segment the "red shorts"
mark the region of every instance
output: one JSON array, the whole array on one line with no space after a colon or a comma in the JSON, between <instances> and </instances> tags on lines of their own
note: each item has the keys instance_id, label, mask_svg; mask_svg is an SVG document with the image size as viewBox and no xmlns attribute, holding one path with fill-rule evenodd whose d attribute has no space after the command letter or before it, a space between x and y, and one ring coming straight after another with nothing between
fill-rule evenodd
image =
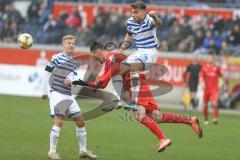
<instances>
[{"instance_id":1,"label":"red shorts","mask_svg":"<svg viewBox=\"0 0 240 160\"><path fill-rule=\"evenodd\" d=\"M209 102L207 101L213 102L217 102L218 100L218 92L211 92L205 91L204 94L204 102Z\"/></svg>"},{"instance_id":2,"label":"red shorts","mask_svg":"<svg viewBox=\"0 0 240 160\"><path fill-rule=\"evenodd\" d=\"M142 106L145 107L146 113L148 115L153 114L151 113L155 110L160 110L154 98L150 89L150 86L145 83L145 76L141 74L140 75L140 88L139 90L137 104ZM129 91L129 95L131 98L131 87L129 74L126 74L124 78L124 86L127 91Z\"/></svg>"},{"instance_id":3,"label":"red shorts","mask_svg":"<svg viewBox=\"0 0 240 160\"><path fill-rule=\"evenodd\" d=\"M138 100L138 105L140 105L144 107L147 115L151 115L154 110L160 110L158 106L159 105L157 105L155 100L145 100L145 102L142 102Z\"/></svg>"}]
</instances>

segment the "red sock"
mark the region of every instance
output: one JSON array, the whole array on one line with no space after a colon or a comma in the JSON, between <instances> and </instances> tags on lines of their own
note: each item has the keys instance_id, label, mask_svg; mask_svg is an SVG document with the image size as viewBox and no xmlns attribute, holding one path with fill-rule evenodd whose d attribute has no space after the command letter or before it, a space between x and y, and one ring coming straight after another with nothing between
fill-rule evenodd
<instances>
[{"instance_id":1,"label":"red sock","mask_svg":"<svg viewBox=\"0 0 240 160\"><path fill-rule=\"evenodd\" d=\"M218 106L214 106L213 109L214 118L218 119L219 111Z\"/></svg>"},{"instance_id":2,"label":"red sock","mask_svg":"<svg viewBox=\"0 0 240 160\"><path fill-rule=\"evenodd\" d=\"M159 139L159 140L162 139L166 139L166 138L162 132L161 131L159 127L156 123L155 121L150 118L146 116L144 116L141 121L141 123L154 133Z\"/></svg>"},{"instance_id":3,"label":"red sock","mask_svg":"<svg viewBox=\"0 0 240 160\"><path fill-rule=\"evenodd\" d=\"M189 125L193 124L191 123L191 119L183 115L180 115L176 113L169 112L165 112L164 114L164 111L161 115L161 123L181 123Z\"/></svg>"},{"instance_id":4,"label":"red sock","mask_svg":"<svg viewBox=\"0 0 240 160\"><path fill-rule=\"evenodd\" d=\"M208 108L205 104L203 107L203 112L205 119L205 121L208 121Z\"/></svg>"}]
</instances>

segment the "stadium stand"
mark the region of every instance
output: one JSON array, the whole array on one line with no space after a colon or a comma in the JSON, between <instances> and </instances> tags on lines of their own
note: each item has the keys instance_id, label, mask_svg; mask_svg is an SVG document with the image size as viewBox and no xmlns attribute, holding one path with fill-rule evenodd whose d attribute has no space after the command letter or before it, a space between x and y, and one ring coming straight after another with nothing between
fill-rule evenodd
<instances>
[{"instance_id":1,"label":"stadium stand","mask_svg":"<svg viewBox=\"0 0 240 160\"><path fill-rule=\"evenodd\" d=\"M64 10L61 11L59 18L56 19L53 15L52 10L52 6L55 0L48 0L47 2L43 0L32 0L27 11L27 17L23 18L18 10L14 9L13 1L2 0L0 6L0 40L3 42L15 42L19 33L23 32L27 32L33 35L35 43L44 44L59 44L62 36L69 33L76 35L78 38L78 46L88 46L90 39L97 39L105 42L112 41L122 41L125 31L125 25L126 19L130 16L129 13L120 11L103 10L101 6L98 7L96 15L92 24L90 25L83 24L84 15L82 11L76 8L70 14ZM157 35L160 41L160 51L199 52L203 54L208 52L208 50L212 50L218 54L224 54L236 56L240 55L239 49L240 47L240 16L234 16L224 19L219 14L209 14L207 15L203 13L196 16L188 16L181 14L175 14L170 10L166 13L160 11L159 15L163 21L163 25L157 29ZM189 3L193 4L197 2L203 2L203 0L182 0L181 3ZM216 1L219 3L229 2L226 4L230 4L236 2L233 0ZM111 3L126 3L126 0L112 0ZM159 1L151 1L151 3L161 4L168 1L161 0ZM72 0L74 2L87 2L83 0L80 1ZM93 0L90 2L101 2L99 1ZM65 0L57 0L63 2ZM150 1L144 1L147 3ZM171 0L170 2L175 2ZM210 1L214 3L215 1Z\"/></svg>"}]
</instances>

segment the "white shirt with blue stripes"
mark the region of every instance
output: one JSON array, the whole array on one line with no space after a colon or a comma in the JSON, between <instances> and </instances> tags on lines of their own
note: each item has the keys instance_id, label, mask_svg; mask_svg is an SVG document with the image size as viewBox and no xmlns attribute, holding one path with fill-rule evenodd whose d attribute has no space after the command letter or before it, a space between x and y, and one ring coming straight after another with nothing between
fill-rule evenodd
<instances>
[{"instance_id":1,"label":"white shirt with blue stripes","mask_svg":"<svg viewBox=\"0 0 240 160\"><path fill-rule=\"evenodd\" d=\"M135 40L137 49L148 49L157 48L158 46L158 40L156 34L156 27L152 24L153 20L149 15L146 15L143 21L140 23L135 22L132 17L127 20L127 31L129 35L131 35L134 40Z\"/></svg>"},{"instance_id":2,"label":"white shirt with blue stripes","mask_svg":"<svg viewBox=\"0 0 240 160\"><path fill-rule=\"evenodd\" d=\"M47 71L51 73L50 86L50 92L52 91L56 91L62 93L62 94L71 95L71 85L67 86L64 85L63 82L65 78L69 78L69 79L73 80L77 75L78 62L74 59L73 58L68 56L63 53L59 53L59 54L54 55L51 60L47 65L45 69Z\"/></svg>"}]
</instances>

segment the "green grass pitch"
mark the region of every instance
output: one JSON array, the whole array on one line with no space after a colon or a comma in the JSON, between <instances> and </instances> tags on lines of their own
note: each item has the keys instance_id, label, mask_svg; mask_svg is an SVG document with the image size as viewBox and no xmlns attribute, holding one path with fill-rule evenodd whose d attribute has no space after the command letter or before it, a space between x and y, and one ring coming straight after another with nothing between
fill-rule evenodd
<instances>
[{"instance_id":1,"label":"green grass pitch","mask_svg":"<svg viewBox=\"0 0 240 160\"><path fill-rule=\"evenodd\" d=\"M98 155L100 160L191 160L240 160L240 116L232 115L220 115L220 121L219 125L210 124L206 126L202 124L203 118L201 114L196 113L199 117L205 134L201 140L193 133L190 127L184 125L168 124L160 124L160 128L164 131L165 135L173 141L172 146L168 148L162 153L156 153L157 138L149 131L135 121L130 121L122 120L119 116L125 112L122 110L116 110L102 117L88 121L86 125L88 140L88 148ZM21 97L13 96L2 96L0 98L0 160L43 160L47 159L47 155L49 144L49 134L52 123L49 113L48 101L45 101L38 98ZM75 128L73 122L65 122L60 134L58 150L64 160L75 160L79 159L78 154L78 146L75 135ZM78 100L83 112L95 107L99 102L90 100ZM180 111L175 111L177 112L187 114Z\"/></svg>"}]
</instances>

